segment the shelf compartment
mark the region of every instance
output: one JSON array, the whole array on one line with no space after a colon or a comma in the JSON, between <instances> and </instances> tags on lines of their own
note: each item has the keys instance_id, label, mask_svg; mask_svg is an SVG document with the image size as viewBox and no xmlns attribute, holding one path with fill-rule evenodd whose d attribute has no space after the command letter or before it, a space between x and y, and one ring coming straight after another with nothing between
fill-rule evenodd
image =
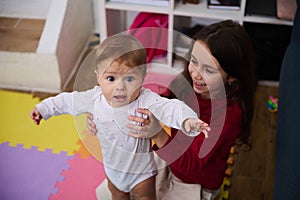
<instances>
[{"instance_id":1,"label":"shelf compartment","mask_svg":"<svg viewBox=\"0 0 300 200\"><path fill-rule=\"evenodd\" d=\"M275 17L269 16L260 16L256 15L258 16L250 15L252 16L245 16L243 20L245 22L259 23L268 24L287 25L291 26L293 25L293 21L283 20L279 19Z\"/></svg>"},{"instance_id":2,"label":"shelf compartment","mask_svg":"<svg viewBox=\"0 0 300 200\"><path fill-rule=\"evenodd\" d=\"M127 11L147 12L155 13L168 14L170 11L170 6L163 6L163 7L147 5L139 4L125 3L113 2L107 1L105 4L105 8L108 9L118 10Z\"/></svg>"},{"instance_id":3,"label":"shelf compartment","mask_svg":"<svg viewBox=\"0 0 300 200\"><path fill-rule=\"evenodd\" d=\"M180 2L176 3L175 6L173 13L175 15L184 16L197 17L201 18L220 19L218 20L231 19L241 21L244 14L243 7L244 5L242 0L241 8L240 10L212 9L207 7L207 2L205 1L196 5L194 4L184 4Z\"/></svg>"}]
</instances>

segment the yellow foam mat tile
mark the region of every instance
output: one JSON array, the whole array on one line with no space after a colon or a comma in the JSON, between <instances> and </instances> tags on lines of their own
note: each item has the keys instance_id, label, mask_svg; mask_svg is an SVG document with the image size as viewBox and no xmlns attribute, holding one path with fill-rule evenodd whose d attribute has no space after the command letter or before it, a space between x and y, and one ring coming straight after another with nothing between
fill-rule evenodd
<instances>
[{"instance_id":1,"label":"yellow foam mat tile","mask_svg":"<svg viewBox=\"0 0 300 200\"><path fill-rule=\"evenodd\" d=\"M15 92L0 90L0 108L1 112L0 121L1 122L0 129L0 143L9 142L10 147L19 144L23 144L25 148L30 148L35 145L38 149L38 150L43 151L48 148L52 149L53 153L58 153L62 151L66 152L69 156L74 154L72 153L80 148L77 142L79 138L79 135L75 123L74 117L70 115L64 115L53 117L45 121L43 120L39 126L34 124L30 117L30 112L40 100L38 98L34 98L31 94ZM81 125L83 128L85 125Z\"/></svg>"}]
</instances>

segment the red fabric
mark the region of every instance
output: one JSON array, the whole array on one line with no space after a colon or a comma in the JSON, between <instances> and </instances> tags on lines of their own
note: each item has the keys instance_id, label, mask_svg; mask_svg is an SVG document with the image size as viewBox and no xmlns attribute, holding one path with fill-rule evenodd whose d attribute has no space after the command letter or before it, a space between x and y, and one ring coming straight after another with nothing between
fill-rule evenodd
<instances>
[{"instance_id":1,"label":"red fabric","mask_svg":"<svg viewBox=\"0 0 300 200\"><path fill-rule=\"evenodd\" d=\"M170 91L168 88L171 82L176 76L175 74L159 73L153 72L149 71L151 72L147 72L146 76L143 83L143 87L150 89L154 92L162 96L168 97L170 95Z\"/></svg>"},{"instance_id":2,"label":"red fabric","mask_svg":"<svg viewBox=\"0 0 300 200\"><path fill-rule=\"evenodd\" d=\"M209 138L204 138L204 134L200 134L194 138L186 136L180 131L172 129L171 134L172 136L164 147L158 150L155 145L154 148L160 157L161 157L168 162L174 175L186 183L201 184L204 188L212 190L217 189L221 186L224 178L227 165L226 161L230 153L230 149L234 143L240 131L242 114L240 106L236 103L234 103L230 106L227 105L226 112L226 117L224 125L222 125L222 114L218 113L218 110L222 110L224 102L217 102L214 107L215 117L211 121L211 100L206 100L202 99L197 95L197 100L192 104L187 103L195 110L199 105L200 111L200 119L209 123L212 129L209 134ZM214 138L217 138L216 143L212 148L207 155L202 158L199 158L200 149L204 147L204 141L206 142ZM220 132L216 131L218 129L217 126L221 127ZM198 99L198 105L195 105Z\"/></svg>"},{"instance_id":3,"label":"red fabric","mask_svg":"<svg viewBox=\"0 0 300 200\"><path fill-rule=\"evenodd\" d=\"M137 15L132 24L130 27L131 33L134 36L141 42L146 50L147 54L147 62L151 61L153 57L158 55L162 56L162 55L166 54L167 50L168 38L168 15L162 14L150 13L142 12ZM149 28L149 27L153 27L154 28Z\"/></svg>"}]
</instances>

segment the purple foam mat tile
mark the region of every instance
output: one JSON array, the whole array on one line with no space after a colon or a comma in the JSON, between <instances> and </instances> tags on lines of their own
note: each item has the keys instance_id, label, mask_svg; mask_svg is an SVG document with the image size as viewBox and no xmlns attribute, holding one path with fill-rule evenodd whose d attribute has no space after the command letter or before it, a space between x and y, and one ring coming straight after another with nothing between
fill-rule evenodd
<instances>
[{"instance_id":1,"label":"purple foam mat tile","mask_svg":"<svg viewBox=\"0 0 300 200\"><path fill-rule=\"evenodd\" d=\"M8 143L2 143L0 146L0 200L14 200L18 199L27 200L45 200L49 198L50 194L54 194L58 192L55 186L57 181L63 181L63 178L61 174L63 170L68 170L69 167L68 160L73 158L73 156L69 156L65 153L57 154L53 154L50 149L43 151L37 151L36 147L29 149L24 149L22 145L17 145L14 147L8 146Z\"/></svg>"}]
</instances>

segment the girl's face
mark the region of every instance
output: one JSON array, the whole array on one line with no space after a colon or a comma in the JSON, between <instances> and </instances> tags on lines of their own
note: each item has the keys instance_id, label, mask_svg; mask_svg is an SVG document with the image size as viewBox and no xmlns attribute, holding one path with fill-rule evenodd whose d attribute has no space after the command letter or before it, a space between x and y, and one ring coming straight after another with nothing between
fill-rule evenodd
<instances>
[{"instance_id":1,"label":"girl's face","mask_svg":"<svg viewBox=\"0 0 300 200\"><path fill-rule=\"evenodd\" d=\"M201 41L196 41L193 47L191 57L190 63L188 67L189 72L192 79L194 91L202 96L202 98L211 99L220 97L224 97L225 93L224 83L229 82L234 80L221 68L219 63L216 59L211 53L206 44Z\"/></svg>"},{"instance_id":2,"label":"girl's face","mask_svg":"<svg viewBox=\"0 0 300 200\"><path fill-rule=\"evenodd\" d=\"M96 70L97 78L99 84L102 90L104 96L107 102L113 107L120 107L129 104L139 96L140 91L144 78L144 76L141 71L137 67L133 68L128 66L124 63L120 63L115 61L108 67L103 71Z\"/></svg>"}]
</instances>

